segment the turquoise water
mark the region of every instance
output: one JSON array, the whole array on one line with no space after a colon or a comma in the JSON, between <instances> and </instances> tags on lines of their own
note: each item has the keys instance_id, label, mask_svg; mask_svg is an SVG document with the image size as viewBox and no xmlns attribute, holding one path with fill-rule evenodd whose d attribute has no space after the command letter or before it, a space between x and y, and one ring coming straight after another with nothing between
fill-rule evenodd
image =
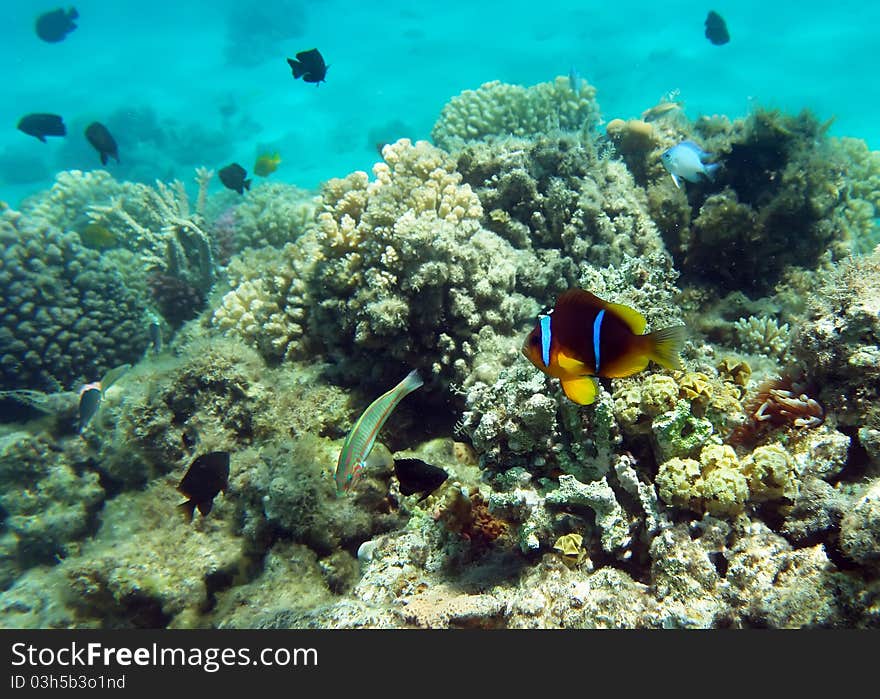
<instances>
[{"instance_id":1,"label":"turquoise water","mask_svg":"<svg viewBox=\"0 0 880 699\"><path fill-rule=\"evenodd\" d=\"M454 95L490 80L530 85L568 74L571 67L596 86L605 119L635 117L669 91L678 90L691 119L703 114L743 116L756 104L796 111L809 106L823 120L836 117L831 134L864 138L872 148L880 148L880 128L876 118L880 95L872 54L880 5L862 2L762 2L750 0L710 5L725 17L733 40L715 47L702 34L708 4L682 1L627 3L624 9L596 1L439 3L266 0L244 10L241 2L97 0L78 2L78 28L56 45L38 40L32 27L36 14L54 7L51 3L9 0L5 4L0 59L8 71L0 113L0 198L15 206L22 197L47 187L58 170L99 168L98 157L80 134L93 119L109 124L119 144L122 164L109 167L118 179L149 181L179 177L189 181L194 166L220 167L236 159L250 168L258 151L278 150L284 162L272 178L306 187L357 169L367 169L376 159L375 141L400 137L427 138L442 106ZM14 128L22 114L46 111L64 116L69 136L43 144ZM294 80L284 58L317 46L330 66L326 82L318 87Z\"/></svg>"}]
</instances>

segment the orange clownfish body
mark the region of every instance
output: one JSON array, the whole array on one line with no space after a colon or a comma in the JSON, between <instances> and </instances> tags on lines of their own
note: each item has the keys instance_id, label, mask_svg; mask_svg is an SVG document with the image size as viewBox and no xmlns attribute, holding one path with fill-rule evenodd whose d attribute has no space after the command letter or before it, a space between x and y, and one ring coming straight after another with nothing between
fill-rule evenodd
<instances>
[{"instance_id":1,"label":"orange clownfish body","mask_svg":"<svg viewBox=\"0 0 880 699\"><path fill-rule=\"evenodd\" d=\"M582 289L573 288L560 295L553 310L542 316L523 344L523 354L544 373L560 380L566 397L579 404L586 405L595 402L597 391L596 377L619 378L634 374L644 369L651 360L669 369L680 369L681 365L678 354L685 339L685 326L674 326L644 335L646 320L641 314L625 305L609 303Z\"/></svg>"}]
</instances>

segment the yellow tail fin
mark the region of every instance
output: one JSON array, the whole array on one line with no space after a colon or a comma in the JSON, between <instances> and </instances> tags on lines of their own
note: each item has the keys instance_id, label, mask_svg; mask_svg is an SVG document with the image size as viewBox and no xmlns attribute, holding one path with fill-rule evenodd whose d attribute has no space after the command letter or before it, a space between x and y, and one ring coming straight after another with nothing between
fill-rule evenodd
<instances>
[{"instance_id":1,"label":"yellow tail fin","mask_svg":"<svg viewBox=\"0 0 880 699\"><path fill-rule=\"evenodd\" d=\"M651 333L646 337L650 338L651 348L650 358L667 369L683 369L679 355L687 336L687 331L685 325L668 327Z\"/></svg>"}]
</instances>

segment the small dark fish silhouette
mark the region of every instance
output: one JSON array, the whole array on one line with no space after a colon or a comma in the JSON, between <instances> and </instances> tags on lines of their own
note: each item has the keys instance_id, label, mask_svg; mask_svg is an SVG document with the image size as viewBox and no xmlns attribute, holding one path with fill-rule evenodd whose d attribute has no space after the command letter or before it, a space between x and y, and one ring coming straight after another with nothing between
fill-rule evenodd
<instances>
[{"instance_id":1,"label":"small dark fish silhouette","mask_svg":"<svg viewBox=\"0 0 880 699\"><path fill-rule=\"evenodd\" d=\"M106 165L109 157L113 157L119 163L118 148L117 143L106 127L102 124L98 122L93 122L85 129L85 135L90 144L98 151L102 165Z\"/></svg>"},{"instance_id":2,"label":"small dark fish silhouette","mask_svg":"<svg viewBox=\"0 0 880 699\"><path fill-rule=\"evenodd\" d=\"M729 42L730 36L724 19L717 12L710 11L705 21L705 35L714 45L721 45Z\"/></svg>"},{"instance_id":3,"label":"small dark fish silhouette","mask_svg":"<svg viewBox=\"0 0 880 699\"><path fill-rule=\"evenodd\" d=\"M311 50L303 51L296 54L297 60L288 58L287 61L292 70L295 79L302 77L304 81L317 84L325 80L326 73L328 68L320 52L316 48Z\"/></svg>"},{"instance_id":4,"label":"small dark fish silhouette","mask_svg":"<svg viewBox=\"0 0 880 699\"><path fill-rule=\"evenodd\" d=\"M72 6L67 12L61 8L39 15L35 24L35 29L38 36L43 40L50 43L56 43L61 41L66 38L66 35L78 27L73 21L79 17L77 10Z\"/></svg>"},{"instance_id":5,"label":"small dark fish silhouette","mask_svg":"<svg viewBox=\"0 0 880 699\"><path fill-rule=\"evenodd\" d=\"M186 514L187 520L191 521L196 507L204 517L212 511L214 497L220 492L226 492L228 485L230 457L229 451L216 451L200 455L192 463L177 488L182 493L190 499L178 506Z\"/></svg>"},{"instance_id":6,"label":"small dark fish silhouette","mask_svg":"<svg viewBox=\"0 0 880 699\"><path fill-rule=\"evenodd\" d=\"M404 495L421 494L420 501L439 488L448 478L447 472L441 468L428 464L420 459L412 458L394 459L395 473L400 483L400 492Z\"/></svg>"},{"instance_id":7,"label":"small dark fish silhouette","mask_svg":"<svg viewBox=\"0 0 880 699\"><path fill-rule=\"evenodd\" d=\"M103 397L102 382L95 382L84 385L80 390L79 409L79 434L83 432L99 408Z\"/></svg>"},{"instance_id":8,"label":"small dark fish silhouette","mask_svg":"<svg viewBox=\"0 0 880 699\"><path fill-rule=\"evenodd\" d=\"M66 128L61 117L55 114L41 113L32 113L21 118L17 126L18 129L27 134L35 137L45 144L47 136L66 136Z\"/></svg>"},{"instance_id":9,"label":"small dark fish silhouette","mask_svg":"<svg viewBox=\"0 0 880 699\"><path fill-rule=\"evenodd\" d=\"M246 178L246 170L237 163L233 163L219 170L219 177L222 183L228 188L242 194L244 189L250 190L251 180Z\"/></svg>"}]
</instances>

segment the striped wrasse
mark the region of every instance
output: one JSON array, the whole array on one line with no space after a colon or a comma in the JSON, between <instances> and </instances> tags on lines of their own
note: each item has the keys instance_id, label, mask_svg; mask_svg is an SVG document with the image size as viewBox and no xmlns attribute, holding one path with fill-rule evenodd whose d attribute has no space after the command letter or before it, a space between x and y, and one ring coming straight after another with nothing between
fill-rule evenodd
<instances>
[{"instance_id":1,"label":"striped wrasse","mask_svg":"<svg viewBox=\"0 0 880 699\"><path fill-rule=\"evenodd\" d=\"M334 477L338 495L342 495L354 487L363 473L364 465L379 432L394 409L405 396L423 385L423 381L416 370L413 370L398 384L371 403L357 420L346 438L340 453Z\"/></svg>"}]
</instances>

